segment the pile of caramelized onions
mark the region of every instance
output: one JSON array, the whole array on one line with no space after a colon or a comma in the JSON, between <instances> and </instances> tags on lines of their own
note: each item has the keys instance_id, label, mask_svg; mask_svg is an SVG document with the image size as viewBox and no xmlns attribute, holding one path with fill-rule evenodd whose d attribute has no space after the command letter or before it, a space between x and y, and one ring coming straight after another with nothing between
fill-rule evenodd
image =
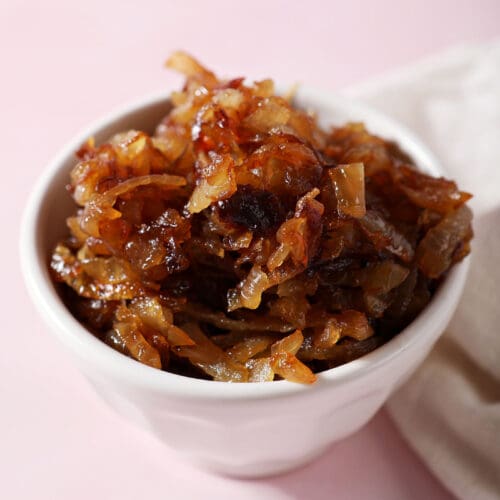
<instances>
[{"instance_id":1,"label":"pile of caramelized onions","mask_svg":"<svg viewBox=\"0 0 500 500\"><path fill-rule=\"evenodd\" d=\"M79 209L67 221L69 236L52 250L50 269L70 310L91 332L118 351L152 367L179 374L228 382L256 382L280 379L303 383L314 383L317 372L343 364L374 350L403 329L423 309L449 268L469 253L472 213L465 204L471 195L458 190L454 182L420 173L397 145L370 134L361 123L351 123L327 131L319 128L312 115L293 106L291 100L275 95L271 79L248 84L241 78L221 80L185 53L175 53L167 64L187 76L183 90L171 95L172 106L152 136L137 130L124 131L98 147L91 138L77 153L79 160L71 172L69 189Z\"/></svg>"}]
</instances>

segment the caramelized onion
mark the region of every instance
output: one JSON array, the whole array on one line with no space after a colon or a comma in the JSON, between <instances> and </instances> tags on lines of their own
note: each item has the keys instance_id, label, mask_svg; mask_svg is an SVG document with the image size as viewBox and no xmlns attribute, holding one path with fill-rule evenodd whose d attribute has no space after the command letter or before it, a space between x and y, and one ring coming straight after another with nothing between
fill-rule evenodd
<instances>
[{"instance_id":1,"label":"caramelized onion","mask_svg":"<svg viewBox=\"0 0 500 500\"><path fill-rule=\"evenodd\" d=\"M364 171L364 167L363 163L351 163L353 164L341 165L327 171L333 184L337 201L337 210L342 214L356 218L360 218L364 216L366 212L365 200Z\"/></svg>"},{"instance_id":2,"label":"caramelized onion","mask_svg":"<svg viewBox=\"0 0 500 500\"><path fill-rule=\"evenodd\" d=\"M457 210L447 214L437 225L430 229L420 243L417 249L417 258L420 269L430 278L437 278L443 274L451 265L453 254L457 247L466 237L470 231L470 226L472 219L472 212L467 206L463 205Z\"/></svg>"},{"instance_id":3,"label":"caramelized onion","mask_svg":"<svg viewBox=\"0 0 500 500\"><path fill-rule=\"evenodd\" d=\"M276 96L271 79L247 84L244 78L221 80L185 52L175 52L166 64L187 76L184 87L173 95L153 136L138 130L123 131L98 146L91 137L77 152L78 159L70 175L69 190L77 206L67 221L68 237L56 245L50 258L50 272L70 310L90 331L119 352L156 369L227 382L264 382L280 379L307 384L316 381L315 373L350 361L372 351L398 333L425 307L448 270L470 252L472 214L465 204L470 197L452 181L422 174L397 144L374 135L358 122L327 130L320 129L313 115L293 105L293 96Z\"/></svg>"},{"instance_id":4,"label":"caramelized onion","mask_svg":"<svg viewBox=\"0 0 500 500\"><path fill-rule=\"evenodd\" d=\"M188 358L190 362L201 369L215 380L233 382L245 382L248 378L248 370L242 365L232 360L230 356L212 342L201 330L196 324L188 323L182 327L194 341L196 345L190 346L185 346L176 347L175 351L177 355Z\"/></svg>"}]
</instances>

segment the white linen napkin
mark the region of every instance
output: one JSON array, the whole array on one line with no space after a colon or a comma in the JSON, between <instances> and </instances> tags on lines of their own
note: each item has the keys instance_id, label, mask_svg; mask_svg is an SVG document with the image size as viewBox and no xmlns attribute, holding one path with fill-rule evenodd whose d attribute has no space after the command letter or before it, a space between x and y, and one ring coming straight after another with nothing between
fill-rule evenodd
<instances>
[{"instance_id":1,"label":"white linen napkin","mask_svg":"<svg viewBox=\"0 0 500 500\"><path fill-rule=\"evenodd\" d=\"M435 152L451 177L457 181L460 188L475 194L471 204L475 217L470 273L464 294L457 311L446 332L428 358L413 377L387 403L390 414L406 439L446 487L459 498L476 500L500 498L500 41L483 45L459 47L403 70L351 89L347 93L394 117L408 126Z\"/></svg>"}]
</instances>

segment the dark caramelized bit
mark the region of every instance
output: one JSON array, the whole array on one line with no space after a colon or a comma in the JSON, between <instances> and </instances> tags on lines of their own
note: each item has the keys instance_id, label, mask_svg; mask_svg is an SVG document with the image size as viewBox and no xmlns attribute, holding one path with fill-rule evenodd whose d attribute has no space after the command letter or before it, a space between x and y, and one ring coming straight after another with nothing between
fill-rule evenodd
<instances>
[{"instance_id":1,"label":"dark caramelized bit","mask_svg":"<svg viewBox=\"0 0 500 500\"><path fill-rule=\"evenodd\" d=\"M277 228L284 218L284 210L278 197L271 192L254 188L248 185L238 186L237 192L228 200L219 202L220 216L222 219L248 230L252 231L254 235L266 235Z\"/></svg>"},{"instance_id":2,"label":"dark caramelized bit","mask_svg":"<svg viewBox=\"0 0 500 500\"><path fill-rule=\"evenodd\" d=\"M260 382L282 379L302 383L314 383L316 372L346 363L374 350L404 328L424 308L447 271L470 252L472 214L465 204L471 195L458 190L455 182L419 173L409 156L394 143L372 135L358 122L328 131L321 130L311 116L275 94L271 79L247 85L242 77L223 82L185 53L175 53L167 64L187 75L184 89L171 95L172 108L152 136L136 130L122 132L100 146L91 139L76 152L79 160L72 170L68 189L79 207L67 221L70 234L54 248L49 267L54 280L61 284L67 306L90 331L116 350L152 367L188 376L231 382Z\"/></svg>"}]
</instances>

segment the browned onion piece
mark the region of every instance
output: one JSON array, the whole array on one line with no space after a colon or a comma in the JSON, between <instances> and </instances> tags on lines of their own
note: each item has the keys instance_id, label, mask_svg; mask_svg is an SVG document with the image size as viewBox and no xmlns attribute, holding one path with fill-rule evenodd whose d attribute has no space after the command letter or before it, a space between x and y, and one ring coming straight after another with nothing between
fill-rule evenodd
<instances>
[{"instance_id":1,"label":"browned onion piece","mask_svg":"<svg viewBox=\"0 0 500 500\"><path fill-rule=\"evenodd\" d=\"M360 284L364 290L371 293L384 294L399 286L407 277L409 273L409 269L391 260L384 260L383 262L371 263L360 273L359 280Z\"/></svg>"},{"instance_id":2,"label":"browned onion piece","mask_svg":"<svg viewBox=\"0 0 500 500\"><path fill-rule=\"evenodd\" d=\"M333 184L337 201L337 210L342 214L356 218L360 218L364 216L366 212L365 200L364 169L363 163L350 163L352 164L339 165L335 168L329 170L328 173Z\"/></svg>"},{"instance_id":3,"label":"browned onion piece","mask_svg":"<svg viewBox=\"0 0 500 500\"><path fill-rule=\"evenodd\" d=\"M342 332L341 326L335 317L327 319L323 326L317 328L313 336L313 343L315 347L324 348L328 348L336 344L340 340Z\"/></svg>"},{"instance_id":4,"label":"browned onion piece","mask_svg":"<svg viewBox=\"0 0 500 500\"><path fill-rule=\"evenodd\" d=\"M454 252L458 245L469 232L472 219L472 212L467 206L463 205L457 210L447 214L436 226L430 229L421 241L417 249L417 259L419 267L425 275L431 278L437 278L443 274L450 266Z\"/></svg>"},{"instance_id":5,"label":"browned onion piece","mask_svg":"<svg viewBox=\"0 0 500 500\"><path fill-rule=\"evenodd\" d=\"M230 312L242 307L250 309L255 309L260 305L262 293L272 285L266 273L265 274L259 266L254 266L250 271L244 281L241 282L236 289L230 290L228 293L228 311Z\"/></svg>"},{"instance_id":6,"label":"browned onion piece","mask_svg":"<svg viewBox=\"0 0 500 500\"><path fill-rule=\"evenodd\" d=\"M400 188L410 199L415 204L421 207L430 209L442 213L446 213L458 207L471 198L470 194L458 190L455 182L447 180L443 178L435 178L425 174L407 166L403 166L394 172Z\"/></svg>"},{"instance_id":7,"label":"browned onion piece","mask_svg":"<svg viewBox=\"0 0 500 500\"><path fill-rule=\"evenodd\" d=\"M274 372L271 366L270 359L268 358L259 358L255 359L251 359L245 364L249 370L249 378L248 382L266 382L274 380Z\"/></svg>"},{"instance_id":8,"label":"browned onion piece","mask_svg":"<svg viewBox=\"0 0 500 500\"><path fill-rule=\"evenodd\" d=\"M310 384L314 383L317 377L310 369L295 356L287 352L280 352L271 356L271 360L270 363L272 370L286 380L297 383Z\"/></svg>"},{"instance_id":9,"label":"browned onion piece","mask_svg":"<svg viewBox=\"0 0 500 500\"><path fill-rule=\"evenodd\" d=\"M240 342L235 344L225 352L234 360L240 363L246 363L251 358L265 350L270 346L274 339L268 336L255 336L251 337L248 337Z\"/></svg>"},{"instance_id":10,"label":"browned onion piece","mask_svg":"<svg viewBox=\"0 0 500 500\"><path fill-rule=\"evenodd\" d=\"M213 85L217 83L217 79L213 73L209 71L194 58L185 52L181 51L175 51L166 62L167 67L171 68L182 73L187 76L201 81L204 85Z\"/></svg>"},{"instance_id":11,"label":"browned onion piece","mask_svg":"<svg viewBox=\"0 0 500 500\"><path fill-rule=\"evenodd\" d=\"M296 331L280 340L274 343L271 347L271 354L273 355L282 352L287 352L294 355L297 353L301 346L304 339L301 330L296 330Z\"/></svg>"},{"instance_id":12,"label":"browned onion piece","mask_svg":"<svg viewBox=\"0 0 500 500\"><path fill-rule=\"evenodd\" d=\"M292 382L308 384L315 382L316 377L309 368L300 361L295 355L299 350L303 342L303 336L301 330L296 330L295 332L284 338L274 343L271 347L271 352L270 363L272 370L283 378Z\"/></svg>"},{"instance_id":13,"label":"browned onion piece","mask_svg":"<svg viewBox=\"0 0 500 500\"><path fill-rule=\"evenodd\" d=\"M121 213L113 207L118 197L130 192L141 186L153 185L167 189L175 189L183 186L187 183L183 177L164 174L154 174L129 179L122 182L109 190L103 194L93 196L86 204L81 220L81 227L89 236L100 237L99 224L99 220L104 219L112 220L121 217Z\"/></svg>"},{"instance_id":14,"label":"browned onion piece","mask_svg":"<svg viewBox=\"0 0 500 500\"><path fill-rule=\"evenodd\" d=\"M175 351L179 356L188 358L190 362L201 369L216 381L237 382L245 382L248 378L248 372L247 368L234 361L221 349L208 338L195 323L189 323L181 326L186 331L191 339L196 343L192 346L180 346L175 348Z\"/></svg>"},{"instance_id":15,"label":"browned onion piece","mask_svg":"<svg viewBox=\"0 0 500 500\"><path fill-rule=\"evenodd\" d=\"M343 337L349 337L361 341L373 335L373 330L368 321L366 315L354 310L346 310L341 313L329 316L322 328L317 328L313 336L313 346L321 348L329 348L336 344Z\"/></svg>"},{"instance_id":16,"label":"browned onion piece","mask_svg":"<svg viewBox=\"0 0 500 500\"><path fill-rule=\"evenodd\" d=\"M329 361L331 366L337 366L356 359L372 351L384 343L387 339L381 336L373 336L361 341L350 340L345 339L342 344L336 344L328 348L316 347L313 344L311 339L305 339L302 347L296 356L304 362L315 360Z\"/></svg>"},{"instance_id":17,"label":"browned onion piece","mask_svg":"<svg viewBox=\"0 0 500 500\"><path fill-rule=\"evenodd\" d=\"M342 163L361 163L364 165L365 175L373 175L379 171L389 169L391 166L391 159L386 147L385 144L368 142L356 145L348 149L341 158Z\"/></svg>"},{"instance_id":18,"label":"browned onion piece","mask_svg":"<svg viewBox=\"0 0 500 500\"><path fill-rule=\"evenodd\" d=\"M324 206L319 202L314 199L319 193L319 189L314 189L307 193L297 201L294 217L287 220L281 225L276 234L276 239L280 245L270 257L267 262L267 266L270 271L274 271L283 264L289 255L290 255L297 266L306 266L312 256L316 253L322 228L321 218L324 212Z\"/></svg>"},{"instance_id":19,"label":"browned onion piece","mask_svg":"<svg viewBox=\"0 0 500 500\"><path fill-rule=\"evenodd\" d=\"M229 197L236 192L237 188L234 171L234 166L232 160L229 156L222 156L213 154L211 159L211 163L205 167L205 175L201 177L199 183L194 189L186 208L191 213L198 213L205 209L213 202L223 200Z\"/></svg>"},{"instance_id":20,"label":"browned onion piece","mask_svg":"<svg viewBox=\"0 0 500 500\"><path fill-rule=\"evenodd\" d=\"M131 303L130 310L137 315L146 326L160 333L168 339L169 343L173 346L185 346L194 345L195 343L183 330L173 324L173 316L170 310L162 306L157 297L145 296L135 298Z\"/></svg>"},{"instance_id":21,"label":"browned onion piece","mask_svg":"<svg viewBox=\"0 0 500 500\"><path fill-rule=\"evenodd\" d=\"M270 305L269 312L271 316L278 317L297 328L306 328L306 321L307 313L311 307L307 299L304 297L292 296L294 297L281 297L272 303Z\"/></svg>"},{"instance_id":22,"label":"browned onion piece","mask_svg":"<svg viewBox=\"0 0 500 500\"><path fill-rule=\"evenodd\" d=\"M141 362L152 367L161 369L161 360L157 349L150 345L144 337L141 331L139 322L124 306L119 306L117 314L117 321L113 324L114 337L132 357Z\"/></svg>"},{"instance_id":23,"label":"browned onion piece","mask_svg":"<svg viewBox=\"0 0 500 500\"><path fill-rule=\"evenodd\" d=\"M80 296L93 299L108 300L119 300L130 299L140 293L142 287L128 273L129 269L126 263L122 263L118 259L108 260L97 258L83 262L79 261L65 245L59 244L52 253L51 268L52 275L56 281L64 282ZM92 274L101 277L95 279ZM85 268L91 272L90 275Z\"/></svg>"},{"instance_id":24,"label":"browned onion piece","mask_svg":"<svg viewBox=\"0 0 500 500\"><path fill-rule=\"evenodd\" d=\"M390 222L383 218L380 214L373 210L367 210L365 216L358 220L360 225L377 249L385 249L397 256L405 262L410 262L414 255L414 250L408 241Z\"/></svg>"},{"instance_id":25,"label":"browned onion piece","mask_svg":"<svg viewBox=\"0 0 500 500\"><path fill-rule=\"evenodd\" d=\"M188 304L181 309L191 317L203 322L209 323L221 329L239 331L248 333L265 331L285 333L293 329L293 326L276 319L259 316L251 316L248 313L244 319L233 319L221 312L214 312L199 304Z\"/></svg>"},{"instance_id":26,"label":"browned onion piece","mask_svg":"<svg viewBox=\"0 0 500 500\"><path fill-rule=\"evenodd\" d=\"M275 97L270 97L264 99L258 103L256 110L251 113L243 122L243 126L261 133L265 133L269 132L274 128L284 125L288 122L291 114L289 106L283 99Z\"/></svg>"}]
</instances>

